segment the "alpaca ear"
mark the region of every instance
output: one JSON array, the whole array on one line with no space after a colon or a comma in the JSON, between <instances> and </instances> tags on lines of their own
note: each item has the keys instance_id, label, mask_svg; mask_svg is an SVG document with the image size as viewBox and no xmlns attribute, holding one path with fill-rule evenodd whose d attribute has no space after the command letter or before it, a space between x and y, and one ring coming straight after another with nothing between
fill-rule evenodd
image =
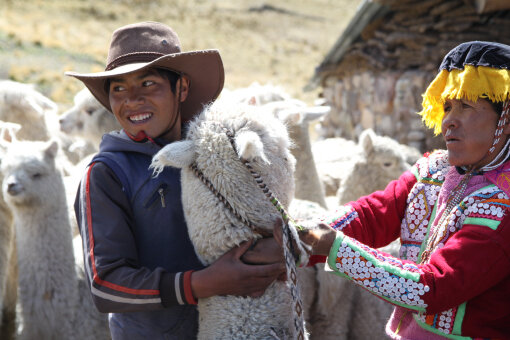
<instances>
[{"instance_id":1,"label":"alpaca ear","mask_svg":"<svg viewBox=\"0 0 510 340\"><path fill-rule=\"evenodd\" d=\"M245 160L252 161L258 158L268 164L270 163L265 154L263 144L261 140L259 135L252 131L241 131L236 134L235 141L237 151L240 157Z\"/></svg>"},{"instance_id":2,"label":"alpaca ear","mask_svg":"<svg viewBox=\"0 0 510 340\"><path fill-rule=\"evenodd\" d=\"M284 108L285 109L276 110L275 114L279 120L287 124L294 125L305 123L309 123L312 121L320 119L331 111L331 107L327 106L319 106L307 107L295 105L294 107Z\"/></svg>"},{"instance_id":3,"label":"alpaca ear","mask_svg":"<svg viewBox=\"0 0 510 340\"><path fill-rule=\"evenodd\" d=\"M371 155L374 151L374 139L377 137L372 129L366 129L361 133L360 138L360 143L366 155Z\"/></svg>"},{"instance_id":4,"label":"alpaca ear","mask_svg":"<svg viewBox=\"0 0 510 340\"><path fill-rule=\"evenodd\" d=\"M17 141L16 136L17 132L21 129L21 125L20 124L8 122L0 121L0 142L4 145L8 145L8 142L9 143Z\"/></svg>"},{"instance_id":5,"label":"alpaca ear","mask_svg":"<svg viewBox=\"0 0 510 340\"><path fill-rule=\"evenodd\" d=\"M48 98L42 95L38 94L36 95L28 96L25 100L29 107L33 109L38 114L42 116L44 115L45 111L52 111L56 112L58 109L57 104L53 102Z\"/></svg>"},{"instance_id":6,"label":"alpaca ear","mask_svg":"<svg viewBox=\"0 0 510 340\"><path fill-rule=\"evenodd\" d=\"M320 119L331 112L331 107L329 106L323 105L325 106L318 106L306 107L304 111L303 119L305 122L309 122Z\"/></svg>"},{"instance_id":7,"label":"alpaca ear","mask_svg":"<svg viewBox=\"0 0 510 340\"><path fill-rule=\"evenodd\" d=\"M287 125L294 126L296 126L302 123L303 119L303 115L301 111L296 108L291 108L293 109L289 109L275 110L274 114L280 121Z\"/></svg>"},{"instance_id":8,"label":"alpaca ear","mask_svg":"<svg viewBox=\"0 0 510 340\"><path fill-rule=\"evenodd\" d=\"M55 140L50 140L47 144L47 146L45 150L44 151L44 155L47 157L55 159L56 158L59 146L57 141Z\"/></svg>"},{"instance_id":9,"label":"alpaca ear","mask_svg":"<svg viewBox=\"0 0 510 340\"><path fill-rule=\"evenodd\" d=\"M154 155L151 164L149 168L153 169L154 175L157 176L162 171L165 166L169 166L177 168L183 168L191 165L196 158L195 150L195 146L193 142L189 140L182 141L177 141L167 145Z\"/></svg>"}]
</instances>

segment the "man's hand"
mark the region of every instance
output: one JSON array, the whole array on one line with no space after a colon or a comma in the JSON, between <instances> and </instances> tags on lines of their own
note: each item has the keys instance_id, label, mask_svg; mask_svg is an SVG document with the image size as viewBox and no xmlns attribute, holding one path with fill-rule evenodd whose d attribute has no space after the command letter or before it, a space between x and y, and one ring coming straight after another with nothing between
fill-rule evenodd
<instances>
[{"instance_id":1,"label":"man's hand","mask_svg":"<svg viewBox=\"0 0 510 340\"><path fill-rule=\"evenodd\" d=\"M252 241L252 244L246 252L242 255L241 259L244 263L249 264L268 264L275 263L284 262L283 250L281 246L275 238L271 237Z\"/></svg>"},{"instance_id":2,"label":"man's hand","mask_svg":"<svg viewBox=\"0 0 510 340\"><path fill-rule=\"evenodd\" d=\"M270 263L253 265L244 263L241 258L251 245L253 241L242 243L240 246L232 249L223 255L215 262L205 269L198 271L192 273L191 280L192 291L195 298L204 298L216 295L260 296L270 284L278 278L285 270L284 261L273 261L272 259L275 254L268 256L261 254L262 250L253 250L252 256L247 257L257 263ZM272 249L270 240L266 246ZM259 261L263 258L270 262Z\"/></svg>"},{"instance_id":3,"label":"man's hand","mask_svg":"<svg viewBox=\"0 0 510 340\"><path fill-rule=\"evenodd\" d=\"M250 264L267 264L280 262L284 263L284 258L282 244L282 219L277 219L273 226L273 233L274 237L272 237L256 240L255 242L242 257L243 262Z\"/></svg>"}]
</instances>

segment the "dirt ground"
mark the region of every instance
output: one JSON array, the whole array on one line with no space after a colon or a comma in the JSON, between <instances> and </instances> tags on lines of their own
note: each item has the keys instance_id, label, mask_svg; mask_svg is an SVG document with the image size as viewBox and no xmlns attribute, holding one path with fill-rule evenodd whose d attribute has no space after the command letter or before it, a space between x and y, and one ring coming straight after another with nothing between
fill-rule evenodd
<instances>
[{"instance_id":1,"label":"dirt ground","mask_svg":"<svg viewBox=\"0 0 510 340\"><path fill-rule=\"evenodd\" d=\"M62 105L71 105L73 95L82 87L79 82L64 76L65 71L93 72L103 70L112 30L122 25L144 20L159 21L169 24L179 33L183 50L191 50L213 48L219 49L225 65L226 75L225 87L232 89L249 86L253 82L266 83L281 86L293 96L311 104L319 95L319 90L304 93L303 88L313 75L315 69L346 27L362 0L275 0L268 2L253 0L173 0L170 5L168 1L123 0L107 1L79 0L1 0L0 5L0 79L10 79L22 82L34 83L41 92Z\"/></svg>"}]
</instances>

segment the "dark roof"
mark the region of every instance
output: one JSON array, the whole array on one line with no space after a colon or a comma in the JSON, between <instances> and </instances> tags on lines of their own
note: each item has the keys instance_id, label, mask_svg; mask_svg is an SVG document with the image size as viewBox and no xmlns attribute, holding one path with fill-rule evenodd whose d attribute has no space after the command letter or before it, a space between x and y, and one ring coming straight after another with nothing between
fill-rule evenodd
<instances>
[{"instance_id":1,"label":"dark roof","mask_svg":"<svg viewBox=\"0 0 510 340\"><path fill-rule=\"evenodd\" d=\"M437 68L442 57L452 48L462 42L472 40L490 40L510 44L510 0L364 0L357 10L353 18L320 64L316 67L314 75L304 89L310 90L320 86L325 75L335 71L347 55L355 55L358 60L365 58L379 69L405 69L416 67Z\"/></svg>"},{"instance_id":2,"label":"dark roof","mask_svg":"<svg viewBox=\"0 0 510 340\"><path fill-rule=\"evenodd\" d=\"M346 28L337 40L324 59L316 68L315 73L307 87L314 88L319 85L320 77L321 70L333 65L338 64L354 41L358 39L365 27L371 22L385 15L390 9L389 7L369 0L365 0L358 8L354 16Z\"/></svg>"}]
</instances>

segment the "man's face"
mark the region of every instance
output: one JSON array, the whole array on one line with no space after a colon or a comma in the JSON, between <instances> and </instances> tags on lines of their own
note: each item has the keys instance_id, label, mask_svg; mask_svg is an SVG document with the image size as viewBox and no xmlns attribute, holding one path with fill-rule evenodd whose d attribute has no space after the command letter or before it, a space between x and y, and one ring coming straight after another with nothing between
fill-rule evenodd
<instances>
[{"instance_id":1,"label":"man's face","mask_svg":"<svg viewBox=\"0 0 510 340\"><path fill-rule=\"evenodd\" d=\"M144 131L146 135L152 138L161 137L171 141L180 139L181 127L180 117L176 117L178 107L175 94L171 90L170 81L161 75L155 69L147 69L119 76L110 79L109 92L109 99L112 111L118 121L124 130L135 137L140 131Z\"/></svg>"}]
</instances>

